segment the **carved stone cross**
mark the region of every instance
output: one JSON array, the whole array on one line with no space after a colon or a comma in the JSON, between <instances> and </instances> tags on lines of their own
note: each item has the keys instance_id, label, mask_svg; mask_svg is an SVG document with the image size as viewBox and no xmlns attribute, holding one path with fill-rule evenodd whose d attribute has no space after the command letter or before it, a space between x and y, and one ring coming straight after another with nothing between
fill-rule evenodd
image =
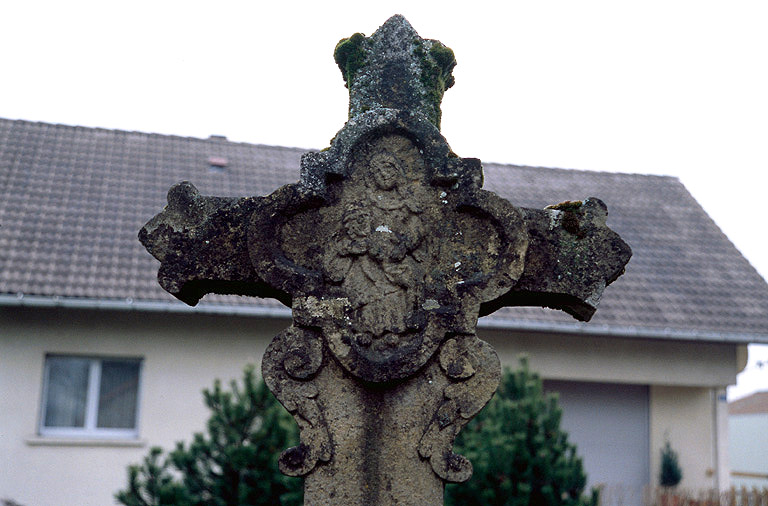
<instances>
[{"instance_id":1,"label":"carved stone cross","mask_svg":"<svg viewBox=\"0 0 768 506\"><path fill-rule=\"evenodd\" d=\"M563 203L543 210L521 209L483 189L480 160L455 156L439 132L440 104L444 91L453 84L454 53L438 41L422 39L402 16L393 16L368 39L359 33L339 43L334 54L350 92L349 120L325 151L303 155L300 182L282 187L266 197L234 198L205 197L186 181L170 188L167 207L144 226L138 237L161 264L158 276L161 287L192 306L206 293L229 293L276 298L293 309L293 324L273 339L262 360L262 372L268 386L299 424L302 443L282 453L279 468L288 475L305 477L305 503L312 505L442 505L444 482L465 482L472 474L471 462L451 450L456 433L492 398L502 373L496 353L475 335L478 317L510 305L538 305L564 310L581 321L590 319L605 287L621 275L632 251L605 223L607 209L599 199Z\"/></svg>"}]
</instances>

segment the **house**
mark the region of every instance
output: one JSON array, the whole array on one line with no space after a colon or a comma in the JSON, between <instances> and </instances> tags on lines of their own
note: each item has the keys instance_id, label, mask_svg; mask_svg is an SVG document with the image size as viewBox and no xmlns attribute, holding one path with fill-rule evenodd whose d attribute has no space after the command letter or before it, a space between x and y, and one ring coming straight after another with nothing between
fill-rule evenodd
<instances>
[{"instance_id":1,"label":"house","mask_svg":"<svg viewBox=\"0 0 768 506\"><path fill-rule=\"evenodd\" d=\"M768 488L768 391L762 391L728 403L729 449L732 485L738 487L757 488Z\"/></svg>"},{"instance_id":2,"label":"house","mask_svg":"<svg viewBox=\"0 0 768 506\"><path fill-rule=\"evenodd\" d=\"M201 139L0 119L0 467L0 496L28 506L104 506L126 482L126 465L140 461L150 446L170 447L204 428L206 413L200 392L216 379L239 379L244 365L258 362L271 338L290 323L290 310L275 301L209 295L192 309L162 291L155 280L158 264L135 239L139 228L163 207L169 186L189 179L206 195L239 196L262 195L298 179L300 149L229 142L221 137ZM505 364L515 366L519 353L528 353L532 367L544 376L546 389L559 392L564 412L563 424L579 447L592 485L599 485L626 504L639 504L642 487L657 480L661 448L668 439L679 454L686 488L726 487L729 479L725 390L745 364L747 343L768 343L768 287L675 177L667 177L485 164L485 186L519 206L537 208L562 201L597 196L609 205L608 223L635 251L624 276L607 288L594 320L580 324L564 313L538 308L506 308L480 320L478 335L492 344Z\"/></svg>"}]
</instances>

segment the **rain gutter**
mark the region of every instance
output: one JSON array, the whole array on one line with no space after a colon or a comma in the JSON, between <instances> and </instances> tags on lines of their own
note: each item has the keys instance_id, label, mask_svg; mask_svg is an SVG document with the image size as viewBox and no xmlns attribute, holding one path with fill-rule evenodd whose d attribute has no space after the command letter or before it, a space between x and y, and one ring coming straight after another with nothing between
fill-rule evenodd
<instances>
[{"instance_id":1,"label":"rain gutter","mask_svg":"<svg viewBox=\"0 0 768 506\"><path fill-rule=\"evenodd\" d=\"M740 344L757 343L768 344L768 335L731 332L724 333L696 330L588 324L582 323L546 322L496 317L492 318L485 317L478 320L478 328L545 333L557 333L577 335L606 336L625 338L714 342ZM193 307L178 302L166 301L139 301L131 299L102 299L38 296L19 294L2 294L0 298L0 307L25 307L83 309L121 311L138 311L189 314L207 314L291 319L291 309L286 307L277 307L221 305L203 303Z\"/></svg>"}]
</instances>

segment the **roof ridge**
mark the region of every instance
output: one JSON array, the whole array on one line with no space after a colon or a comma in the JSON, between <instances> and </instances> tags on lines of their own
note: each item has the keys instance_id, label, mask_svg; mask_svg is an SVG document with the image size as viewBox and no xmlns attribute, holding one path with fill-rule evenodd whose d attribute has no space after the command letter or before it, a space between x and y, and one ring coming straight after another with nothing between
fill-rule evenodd
<instances>
[{"instance_id":1,"label":"roof ridge","mask_svg":"<svg viewBox=\"0 0 768 506\"><path fill-rule=\"evenodd\" d=\"M300 147L275 145L228 140L225 136L213 134L209 138L171 134L167 134L156 132L148 132L136 130L129 130L117 128L98 127L83 125L76 125L61 123L55 123L43 121L20 119L13 119L0 117L0 122L17 123L25 123L31 125L37 125L53 127L58 127L76 130L81 129L95 131L100 131L119 134L131 134L172 139L190 140L211 143L220 143L224 142L230 145L237 145L250 147L265 148L304 152L311 151L318 151L318 148L304 148Z\"/></svg>"},{"instance_id":2,"label":"roof ridge","mask_svg":"<svg viewBox=\"0 0 768 506\"><path fill-rule=\"evenodd\" d=\"M224 142L230 145L234 145L306 152L311 151L319 151L319 148L307 148L228 140L225 136L213 134L208 138L134 130L129 130L117 128L98 127L32 120L20 119L13 119L0 117L0 121L12 123L23 123L75 129L81 129L113 133L132 134L145 136L198 141L209 143L220 143ZM551 171L576 172L586 174L607 174L625 176L636 176L657 178L680 181L677 176L639 173L641 172L621 172L605 170L593 170L576 168L543 166L498 162L489 162L483 161L483 166L491 165L499 167L507 167L528 170L547 170Z\"/></svg>"},{"instance_id":3,"label":"roof ridge","mask_svg":"<svg viewBox=\"0 0 768 506\"><path fill-rule=\"evenodd\" d=\"M483 167L491 165L499 167L510 167L518 169L538 171L542 170L559 171L567 172L571 173L575 172L585 174L595 174L593 175L607 174L623 176L639 176L645 178L658 178L668 180L673 180L680 181L679 177L672 175L653 174L637 172L627 172L604 170L600 169L596 170L568 167L558 167L531 165L523 165L511 163L495 162L489 162L483 161Z\"/></svg>"}]
</instances>

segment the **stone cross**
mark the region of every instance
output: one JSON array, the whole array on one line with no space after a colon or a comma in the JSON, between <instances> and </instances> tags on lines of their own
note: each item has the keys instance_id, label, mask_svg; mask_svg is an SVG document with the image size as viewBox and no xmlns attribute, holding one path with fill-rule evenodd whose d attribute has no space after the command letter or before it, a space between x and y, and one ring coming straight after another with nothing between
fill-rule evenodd
<instances>
[{"instance_id":1,"label":"stone cross","mask_svg":"<svg viewBox=\"0 0 768 506\"><path fill-rule=\"evenodd\" d=\"M562 309L581 321L590 319L605 287L623 273L632 251L606 224L606 206L596 198L564 203L540 210L518 208L482 187L481 161L455 155L439 132L441 95L453 84L454 53L438 41L422 39L402 16L393 16L370 37L357 34L338 43L334 54L350 93L349 120L324 151L304 154L299 183L287 185L264 197L227 198L203 196L187 181L170 188L167 207L144 226L138 237L161 264L158 276L162 288L192 306L206 293L236 294L275 298L292 308L293 324L274 338L263 357L262 370L266 384L299 424L301 444L283 451L278 464L285 474L305 477L305 502L311 505L442 505L444 482L463 482L472 475L471 462L451 450L457 433L493 396L502 372L496 352L476 336L477 318L504 306L531 305Z\"/></svg>"}]
</instances>

